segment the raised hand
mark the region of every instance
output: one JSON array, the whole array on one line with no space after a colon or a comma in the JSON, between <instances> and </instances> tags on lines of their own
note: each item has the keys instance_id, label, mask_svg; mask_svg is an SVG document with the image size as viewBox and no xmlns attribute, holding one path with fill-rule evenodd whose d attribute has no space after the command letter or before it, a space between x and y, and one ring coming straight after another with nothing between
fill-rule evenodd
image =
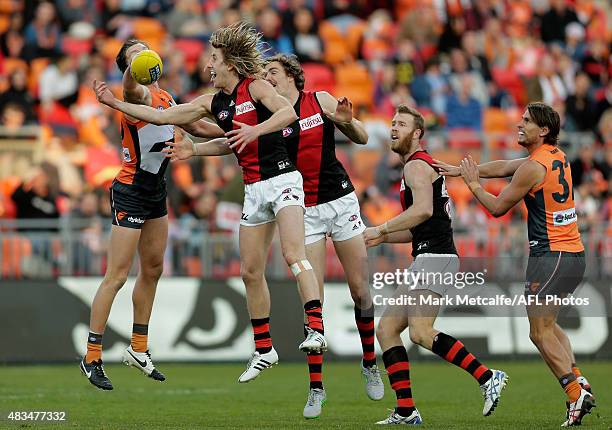
<instances>
[{"instance_id":1,"label":"raised hand","mask_svg":"<svg viewBox=\"0 0 612 430\"><path fill-rule=\"evenodd\" d=\"M93 80L93 88L95 92L97 100L101 103L110 106L112 108L116 100L112 92L108 87L105 82L101 81Z\"/></svg>"},{"instance_id":2,"label":"raised hand","mask_svg":"<svg viewBox=\"0 0 612 430\"><path fill-rule=\"evenodd\" d=\"M248 125L235 120L232 120L233 124L239 127L224 134L228 138L227 142L232 150L236 148L236 152L240 154L246 145L256 140L259 136L257 129L253 126Z\"/></svg>"},{"instance_id":3,"label":"raised hand","mask_svg":"<svg viewBox=\"0 0 612 430\"><path fill-rule=\"evenodd\" d=\"M165 155L172 162L180 160L185 160L190 158L195 155L193 141L186 136L184 136L182 140L174 142L166 142L166 147L161 150Z\"/></svg>"},{"instance_id":4,"label":"raised hand","mask_svg":"<svg viewBox=\"0 0 612 430\"><path fill-rule=\"evenodd\" d=\"M460 167L449 164L437 159L434 159L434 166L439 169L438 173L443 176L457 177L461 176Z\"/></svg>"},{"instance_id":5,"label":"raised hand","mask_svg":"<svg viewBox=\"0 0 612 430\"><path fill-rule=\"evenodd\" d=\"M326 111L323 113L333 121L337 123L348 123L352 121L353 116L352 107L353 107L352 103L347 97L342 97L337 100L338 102L335 113L333 113Z\"/></svg>"},{"instance_id":6,"label":"raised hand","mask_svg":"<svg viewBox=\"0 0 612 430\"><path fill-rule=\"evenodd\" d=\"M461 175L465 182L472 190L480 185L479 178L479 173L478 166L469 154L468 157L463 159L460 164L460 169Z\"/></svg>"}]
</instances>

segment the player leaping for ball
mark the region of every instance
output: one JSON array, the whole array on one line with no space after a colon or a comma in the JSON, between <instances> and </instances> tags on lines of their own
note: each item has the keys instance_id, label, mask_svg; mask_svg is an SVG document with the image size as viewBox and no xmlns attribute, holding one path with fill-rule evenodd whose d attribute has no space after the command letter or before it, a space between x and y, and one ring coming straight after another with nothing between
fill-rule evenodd
<instances>
[{"instance_id":1,"label":"player leaping for ball","mask_svg":"<svg viewBox=\"0 0 612 430\"><path fill-rule=\"evenodd\" d=\"M263 59L258 47L261 35L244 22L217 30L210 38L211 52L208 65L214 86L220 90L216 93L200 96L189 103L178 105L162 111L117 100L103 83L96 84L96 93L101 102L130 115L155 124L189 124L209 114L226 133L228 144L217 141L200 145L202 152L196 155L226 155L234 151L242 168L245 186L245 197L239 235L242 278L246 286L247 304L253 328L256 350L238 382L248 382L278 361L278 356L272 345L269 326L270 308L270 297L264 274L266 260L277 221L283 255L296 278L307 316L309 332L307 337L298 348L305 352L326 350L327 346L324 336L322 313L317 280L306 255L304 241L304 196L302 178L288 157L281 130L297 119L294 109L286 99L279 95L267 81L257 78L263 71Z\"/></svg>"},{"instance_id":2,"label":"player leaping for ball","mask_svg":"<svg viewBox=\"0 0 612 430\"><path fill-rule=\"evenodd\" d=\"M523 199L528 209L528 233L530 249L526 278L525 295L565 297L573 292L581 282L585 271L584 247L578 230L570 165L565 154L557 146L560 123L559 114L551 107L543 103L529 103L518 126L518 143L529 151L529 157L515 160L499 160L477 166L471 157L464 159L458 168L442 163L437 164L450 176L461 175L476 198L495 217L502 216ZM560 305L527 305L531 339L554 375L558 379L568 398L566 421L562 425L566 427L580 425L582 419L595 405L589 384L577 367L569 339L557 322ZM511 182L497 197L485 191L480 184L479 177L503 177L512 176Z\"/></svg>"},{"instance_id":3,"label":"player leaping for ball","mask_svg":"<svg viewBox=\"0 0 612 430\"><path fill-rule=\"evenodd\" d=\"M459 259L455 248L449 212L450 200L446 189L444 176L440 176L432 158L420 145L424 132L424 118L418 111L404 105L399 105L394 115L391 130L391 149L399 155L404 164L403 175L400 187L400 199L404 212L379 226L366 228L364 235L368 248L383 243L412 243L412 253L414 260L409 270L418 273L456 273L459 269ZM488 368L466 349L462 342L447 334L434 329L434 325L440 306L426 306L424 298L435 299L445 295L447 284L424 282L409 286L403 285L397 288L395 294L398 298L406 295L415 297L417 304L406 309L386 308L377 328L377 337L383 353L383 361L387 370L391 386L397 396L397 406L388 418L376 424L422 424L422 419L412 397L409 358L399 335L408 327L411 341L428 349L447 361L467 371L479 383L484 399L483 416L489 416L497 405L508 378L505 372Z\"/></svg>"},{"instance_id":4,"label":"player leaping for ball","mask_svg":"<svg viewBox=\"0 0 612 430\"><path fill-rule=\"evenodd\" d=\"M366 394L373 400L380 400L384 394L384 388L376 362L373 306L368 287L367 254L362 235L365 228L361 219L359 203L348 174L336 156L334 132L336 127L351 140L359 144L367 144L368 136L360 121L353 119L351 102L345 98L337 100L325 91L304 91L304 73L297 57L280 54L267 59L265 68L267 81L292 104L299 118L283 130L289 157L303 176L306 208L305 218L306 252L317 277L322 301L324 296L324 279L326 256L326 237L330 236L344 271L355 306L355 319L361 341L363 353L361 367L366 383ZM310 382L309 396L303 411L304 418L315 418L319 416L326 397L322 379L323 354L318 352L307 354Z\"/></svg>"}]
</instances>

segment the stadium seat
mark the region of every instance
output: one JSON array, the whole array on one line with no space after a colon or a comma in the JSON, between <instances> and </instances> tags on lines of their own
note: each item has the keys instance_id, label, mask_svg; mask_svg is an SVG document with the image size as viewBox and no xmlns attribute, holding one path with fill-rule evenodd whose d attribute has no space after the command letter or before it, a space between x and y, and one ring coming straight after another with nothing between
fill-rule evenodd
<instances>
[{"instance_id":1,"label":"stadium seat","mask_svg":"<svg viewBox=\"0 0 612 430\"><path fill-rule=\"evenodd\" d=\"M194 71L197 66L198 61L201 55L204 50L204 46L202 42L198 40L190 39L179 39L174 42L174 49L181 51L184 55L184 60L186 64L186 70L190 73L194 72Z\"/></svg>"},{"instance_id":2,"label":"stadium seat","mask_svg":"<svg viewBox=\"0 0 612 430\"><path fill-rule=\"evenodd\" d=\"M363 149L353 152L352 161L353 169L355 176L369 185L373 184L375 175L376 169L381 157L381 153L377 150Z\"/></svg>"},{"instance_id":3,"label":"stadium seat","mask_svg":"<svg viewBox=\"0 0 612 430\"><path fill-rule=\"evenodd\" d=\"M327 65L316 63L304 63L302 67L304 71L305 79L305 90L310 91L327 91L334 94L335 84L335 78L333 72Z\"/></svg>"},{"instance_id":4,"label":"stadium seat","mask_svg":"<svg viewBox=\"0 0 612 430\"><path fill-rule=\"evenodd\" d=\"M370 108L373 104L373 84L367 69L363 66L356 62L346 64L338 65L335 70L336 82L336 97L344 96L350 99L355 107L362 106Z\"/></svg>"},{"instance_id":5,"label":"stadium seat","mask_svg":"<svg viewBox=\"0 0 612 430\"><path fill-rule=\"evenodd\" d=\"M104 44L101 52L107 61L114 61L123 44L123 41L113 38L107 38Z\"/></svg>"},{"instance_id":6,"label":"stadium seat","mask_svg":"<svg viewBox=\"0 0 612 430\"><path fill-rule=\"evenodd\" d=\"M499 68L493 68L492 73L493 78L497 85L507 91L512 95L519 106L525 106L527 101L527 95L524 83L515 71Z\"/></svg>"},{"instance_id":7,"label":"stadium seat","mask_svg":"<svg viewBox=\"0 0 612 430\"><path fill-rule=\"evenodd\" d=\"M28 64L24 60L17 58L11 58L9 57L4 59L2 62L2 70L3 75L8 77L10 75L17 69L22 69L27 75L28 71Z\"/></svg>"},{"instance_id":8,"label":"stadium seat","mask_svg":"<svg viewBox=\"0 0 612 430\"><path fill-rule=\"evenodd\" d=\"M346 39L347 44L350 52L353 58L358 58L360 46L361 46L364 31L366 27L366 22L360 21L350 25L347 30Z\"/></svg>"},{"instance_id":9,"label":"stadium seat","mask_svg":"<svg viewBox=\"0 0 612 430\"><path fill-rule=\"evenodd\" d=\"M30 66L30 74L28 80L28 89L36 98L38 95L38 91L39 81L40 75L45 68L49 65L50 60L47 58L36 58L31 61Z\"/></svg>"},{"instance_id":10,"label":"stadium seat","mask_svg":"<svg viewBox=\"0 0 612 430\"><path fill-rule=\"evenodd\" d=\"M164 27L160 21L154 18L138 17L133 20L132 24L134 37L138 39L146 41L148 43L154 40L161 41L165 36L166 32Z\"/></svg>"},{"instance_id":11,"label":"stadium seat","mask_svg":"<svg viewBox=\"0 0 612 430\"><path fill-rule=\"evenodd\" d=\"M327 21L322 21L319 27L319 34L323 42L324 48L324 59L326 63L332 65L341 63L352 58L348 41L334 25Z\"/></svg>"},{"instance_id":12,"label":"stadium seat","mask_svg":"<svg viewBox=\"0 0 612 430\"><path fill-rule=\"evenodd\" d=\"M470 129L459 128L455 129L449 130L448 135L448 144L450 148L467 149L480 149L482 145L480 133L474 130Z\"/></svg>"}]
</instances>

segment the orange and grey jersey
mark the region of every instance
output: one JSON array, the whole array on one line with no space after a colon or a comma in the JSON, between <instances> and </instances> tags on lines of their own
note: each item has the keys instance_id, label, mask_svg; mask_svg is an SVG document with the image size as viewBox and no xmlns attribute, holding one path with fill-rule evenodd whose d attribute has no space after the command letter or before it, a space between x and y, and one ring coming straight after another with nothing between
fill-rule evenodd
<instances>
[{"instance_id":1,"label":"orange and grey jersey","mask_svg":"<svg viewBox=\"0 0 612 430\"><path fill-rule=\"evenodd\" d=\"M524 199L528 210L528 233L531 255L537 255L549 251L580 252L584 250L577 224L577 216L574 203L574 195L570 165L564 152L555 146L545 144L532 153L529 159L538 162L546 168L546 174L543 181L531 189Z\"/></svg>"},{"instance_id":2,"label":"orange and grey jersey","mask_svg":"<svg viewBox=\"0 0 612 430\"><path fill-rule=\"evenodd\" d=\"M165 191L165 172L169 161L161 151L166 146L166 142L174 142L174 125L156 125L140 121L132 122L123 114L121 121L122 153L122 168L115 180L126 185L135 192L157 193ZM152 95L152 108L163 110L175 104L171 96L164 90L148 87Z\"/></svg>"}]
</instances>

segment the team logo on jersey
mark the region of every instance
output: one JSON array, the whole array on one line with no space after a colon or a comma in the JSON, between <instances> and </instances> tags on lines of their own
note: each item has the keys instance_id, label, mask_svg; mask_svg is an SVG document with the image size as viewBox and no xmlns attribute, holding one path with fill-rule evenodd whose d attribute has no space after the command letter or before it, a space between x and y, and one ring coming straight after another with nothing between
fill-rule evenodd
<instances>
[{"instance_id":1,"label":"team logo on jersey","mask_svg":"<svg viewBox=\"0 0 612 430\"><path fill-rule=\"evenodd\" d=\"M251 111L255 110L255 108L251 101L247 101L240 104L241 105L236 105L235 111L235 115L238 116Z\"/></svg>"},{"instance_id":2,"label":"team logo on jersey","mask_svg":"<svg viewBox=\"0 0 612 430\"><path fill-rule=\"evenodd\" d=\"M285 138L291 135L293 131L294 130L290 127L289 127L282 129L282 134L284 138Z\"/></svg>"},{"instance_id":3,"label":"team logo on jersey","mask_svg":"<svg viewBox=\"0 0 612 430\"><path fill-rule=\"evenodd\" d=\"M164 107L162 106L157 106L156 109L162 111L160 110L164 110Z\"/></svg>"},{"instance_id":4,"label":"team logo on jersey","mask_svg":"<svg viewBox=\"0 0 612 430\"><path fill-rule=\"evenodd\" d=\"M302 119L299 121L300 129L303 131L316 127L320 125L323 125L324 122L322 117L320 113L316 113L316 114L306 118Z\"/></svg>"},{"instance_id":5,"label":"team logo on jersey","mask_svg":"<svg viewBox=\"0 0 612 430\"><path fill-rule=\"evenodd\" d=\"M358 216L356 214L352 215L349 219L349 222L352 222L357 220Z\"/></svg>"},{"instance_id":6,"label":"team logo on jersey","mask_svg":"<svg viewBox=\"0 0 612 430\"><path fill-rule=\"evenodd\" d=\"M229 112L224 110L224 111L219 112L218 117L219 120L224 120L229 116Z\"/></svg>"},{"instance_id":7,"label":"team logo on jersey","mask_svg":"<svg viewBox=\"0 0 612 430\"><path fill-rule=\"evenodd\" d=\"M577 216L575 208L571 208L563 211L553 212L553 224L556 226L562 226L571 224L577 222Z\"/></svg>"},{"instance_id":8,"label":"team logo on jersey","mask_svg":"<svg viewBox=\"0 0 612 430\"><path fill-rule=\"evenodd\" d=\"M291 163L287 160L282 160L284 161L280 161L277 163L279 170L282 170L287 168L291 166Z\"/></svg>"},{"instance_id":9,"label":"team logo on jersey","mask_svg":"<svg viewBox=\"0 0 612 430\"><path fill-rule=\"evenodd\" d=\"M118 220L122 220L127 216L127 212L122 211L118 213L117 212L117 216Z\"/></svg>"},{"instance_id":10,"label":"team logo on jersey","mask_svg":"<svg viewBox=\"0 0 612 430\"><path fill-rule=\"evenodd\" d=\"M129 149L124 147L123 150L123 157L124 161L128 161L128 163L131 159L131 156L129 150Z\"/></svg>"},{"instance_id":11,"label":"team logo on jersey","mask_svg":"<svg viewBox=\"0 0 612 430\"><path fill-rule=\"evenodd\" d=\"M282 194L287 194L291 193L292 189L290 188L288 188L284 190L283 189Z\"/></svg>"}]
</instances>

